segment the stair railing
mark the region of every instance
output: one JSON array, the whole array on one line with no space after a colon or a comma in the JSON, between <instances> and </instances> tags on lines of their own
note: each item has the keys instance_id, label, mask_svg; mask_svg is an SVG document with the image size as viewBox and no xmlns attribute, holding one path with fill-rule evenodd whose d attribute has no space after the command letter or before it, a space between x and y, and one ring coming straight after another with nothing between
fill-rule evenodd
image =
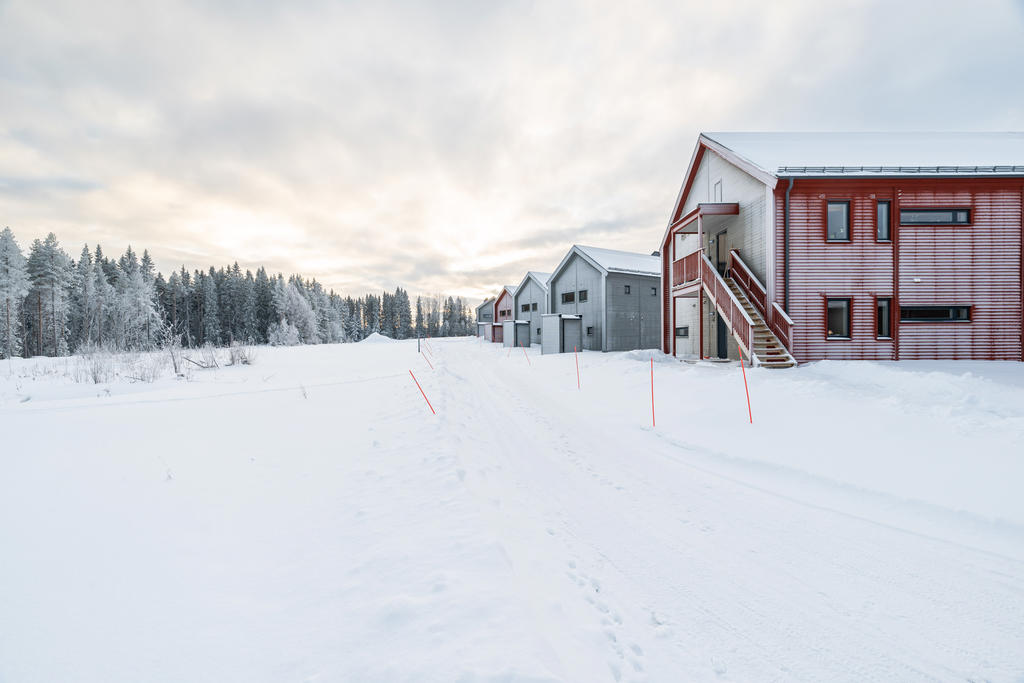
<instances>
[{"instance_id":1,"label":"stair railing","mask_svg":"<svg viewBox=\"0 0 1024 683\"><path fill-rule=\"evenodd\" d=\"M753 362L753 322L721 276L711 263L706 254L701 250L701 278L702 284L726 322L742 349Z\"/></svg>"},{"instance_id":2,"label":"stair railing","mask_svg":"<svg viewBox=\"0 0 1024 683\"><path fill-rule=\"evenodd\" d=\"M731 264L729 271L731 276L764 319L766 324L784 346L787 351L791 353L792 330L795 324L775 301L768 305L767 292L765 287L757 278L741 258L738 250L732 249L730 253Z\"/></svg>"}]
</instances>

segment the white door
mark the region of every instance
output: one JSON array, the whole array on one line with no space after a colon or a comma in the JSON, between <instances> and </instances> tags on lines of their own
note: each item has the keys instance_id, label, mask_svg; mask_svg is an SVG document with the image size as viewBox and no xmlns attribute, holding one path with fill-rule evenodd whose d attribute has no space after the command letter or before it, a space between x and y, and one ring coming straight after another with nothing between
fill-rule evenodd
<instances>
[{"instance_id":1,"label":"white door","mask_svg":"<svg viewBox=\"0 0 1024 683\"><path fill-rule=\"evenodd\" d=\"M675 297L674 302L674 312L675 356L682 358L689 358L698 357L699 329L699 314L698 299L695 295L691 297Z\"/></svg>"}]
</instances>

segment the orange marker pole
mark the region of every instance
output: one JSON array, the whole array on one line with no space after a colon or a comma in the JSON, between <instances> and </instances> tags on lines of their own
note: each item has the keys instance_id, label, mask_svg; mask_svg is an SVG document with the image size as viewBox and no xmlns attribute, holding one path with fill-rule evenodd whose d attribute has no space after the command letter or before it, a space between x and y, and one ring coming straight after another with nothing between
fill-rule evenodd
<instances>
[{"instance_id":1,"label":"orange marker pole","mask_svg":"<svg viewBox=\"0 0 1024 683\"><path fill-rule=\"evenodd\" d=\"M576 372L577 376L578 390L581 389L580 382L577 347L574 345L574 356L576 363Z\"/></svg>"},{"instance_id":2,"label":"orange marker pole","mask_svg":"<svg viewBox=\"0 0 1024 683\"><path fill-rule=\"evenodd\" d=\"M748 406L748 416L750 424L752 424L752 414L749 394L749 390L746 377L745 376L745 363L743 360L741 354L741 368L743 375L745 389L747 402Z\"/></svg>"},{"instance_id":3,"label":"orange marker pole","mask_svg":"<svg viewBox=\"0 0 1024 683\"><path fill-rule=\"evenodd\" d=\"M432 364L425 354L421 351L421 353L431 369L432 370L434 369L432 365Z\"/></svg>"},{"instance_id":4,"label":"orange marker pole","mask_svg":"<svg viewBox=\"0 0 1024 683\"><path fill-rule=\"evenodd\" d=\"M424 398L426 402L432 413L436 415L436 411L434 410L421 386L420 386L413 373L410 368L409 372Z\"/></svg>"},{"instance_id":5,"label":"orange marker pole","mask_svg":"<svg viewBox=\"0 0 1024 683\"><path fill-rule=\"evenodd\" d=\"M651 381L651 395L652 417L652 428L656 427L655 414L654 382L653 367L653 355L651 358L651 371L650 375Z\"/></svg>"},{"instance_id":6,"label":"orange marker pole","mask_svg":"<svg viewBox=\"0 0 1024 683\"><path fill-rule=\"evenodd\" d=\"M525 348L522 342L520 342L520 346L523 351L524 355L528 362L528 364L532 366L532 362L531 362L527 353L525 352Z\"/></svg>"}]
</instances>

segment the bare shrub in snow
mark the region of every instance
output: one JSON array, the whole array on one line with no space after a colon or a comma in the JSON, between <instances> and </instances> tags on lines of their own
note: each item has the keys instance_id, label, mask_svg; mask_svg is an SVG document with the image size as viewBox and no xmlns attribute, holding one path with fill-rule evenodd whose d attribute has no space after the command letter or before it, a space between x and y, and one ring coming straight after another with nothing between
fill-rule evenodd
<instances>
[{"instance_id":1,"label":"bare shrub in snow","mask_svg":"<svg viewBox=\"0 0 1024 683\"><path fill-rule=\"evenodd\" d=\"M217 349L211 344L208 343L200 349L200 357L204 366L207 368L217 368L221 366L218 360Z\"/></svg>"},{"instance_id":2,"label":"bare shrub in snow","mask_svg":"<svg viewBox=\"0 0 1024 683\"><path fill-rule=\"evenodd\" d=\"M252 365L255 359L255 351L254 347L248 344L242 344L238 342L233 342L229 349L229 356L228 365Z\"/></svg>"},{"instance_id":3,"label":"bare shrub in snow","mask_svg":"<svg viewBox=\"0 0 1024 683\"><path fill-rule=\"evenodd\" d=\"M131 379L148 383L154 382L163 375L168 363L168 359L163 353L149 352L134 355L136 356L126 359L128 367L125 376Z\"/></svg>"},{"instance_id":4,"label":"bare shrub in snow","mask_svg":"<svg viewBox=\"0 0 1024 683\"><path fill-rule=\"evenodd\" d=\"M114 354L107 349L94 345L88 345L79 350L75 357L70 373L71 377L75 382L100 384L112 381L117 376Z\"/></svg>"},{"instance_id":5,"label":"bare shrub in snow","mask_svg":"<svg viewBox=\"0 0 1024 683\"><path fill-rule=\"evenodd\" d=\"M138 382L152 383L163 375L168 364L168 358L161 352L115 352L99 346L91 345L76 353L72 363L66 373L73 381L83 383L104 384L120 379Z\"/></svg>"}]
</instances>

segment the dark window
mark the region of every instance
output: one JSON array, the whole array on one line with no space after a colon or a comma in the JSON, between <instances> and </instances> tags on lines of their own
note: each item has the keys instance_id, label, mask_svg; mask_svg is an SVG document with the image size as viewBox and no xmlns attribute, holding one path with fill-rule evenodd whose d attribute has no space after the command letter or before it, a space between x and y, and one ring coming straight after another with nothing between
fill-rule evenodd
<instances>
[{"instance_id":1,"label":"dark window","mask_svg":"<svg viewBox=\"0 0 1024 683\"><path fill-rule=\"evenodd\" d=\"M689 327L687 326L676 327L676 336L679 337L688 338L689 334Z\"/></svg>"},{"instance_id":2,"label":"dark window","mask_svg":"<svg viewBox=\"0 0 1024 683\"><path fill-rule=\"evenodd\" d=\"M971 318L971 306L936 306L930 305L928 306L901 306L900 311L900 321L909 323L918 322L969 322Z\"/></svg>"},{"instance_id":3,"label":"dark window","mask_svg":"<svg viewBox=\"0 0 1024 683\"><path fill-rule=\"evenodd\" d=\"M592 336L593 334L593 327L588 327L587 326L586 331L587 336Z\"/></svg>"},{"instance_id":4,"label":"dark window","mask_svg":"<svg viewBox=\"0 0 1024 683\"><path fill-rule=\"evenodd\" d=\"M891 338L891 298L879 298L877 301L877 337L882 338Z\"/></svg>"},{"instance_id":5,"label":"dark window","mask_svg":"<svg viewBox=\"0 0 1024 683\"><path fill-rule=\"evenodd\" d=\"M624 294L628 295L632 292L631 291L630 285L625 285L624 288Z\"/></svg>"},{"instance_id":6,"label":"dark window","mask_svg":"<svg viewBox=\"0 0 1024 683\"><path fill-rule=\"evenodd\" d=\"M850 237L849 224L849 215L850 203L846 201L827 202L827 241L849 241Z\"/></svg>"},{"instance_id":7,"label":"dark window","mask_svg":"<svg viewBox=\"0 0 1024 683\"><path fill-rule=\"evenodd\" d=\"M539 326L537 329L537 334L540 335L541 333L541 329Z\"/></svg>"},{"instance_id":8,"label":"dark window","mask_svg":"<svg viewBox=\"0 0 1024 683\"><path fill-rule=\"evenodd\" d=\"M522 304L521 307L521 312L528 312L530 309L530 304Z\"/></svg>"},{"instance_id":9,"label":"dark window","mask_svg":"<svg viewBox=\"0 0 1024 683\"><path fill-rule=\"evenodd\" d=\"M531 309L532 311L536 311L537 309L537 303L535 302L534 301L531 305Z\"/></svg>"},{"instance_id":10,"label":"dark window","mask_svg":"<svg viewBox=\"0 0 1024 683\"><path fill-rule=\"evenodd\" d=\"M561 294L561 300L563 304L571 303L575 302L575 292L567 292Z\"/></svg>"},{"instance_id":11,"label":"dark window","mask_svg":"<svg viewBox=\"0 0 1024 683\"><path fill-rule=\"evenodd\" d=\"M900 209L900 222L904 225L970 225L970 209Z\"/></svg>"},{"instance_id":12,"label":"dark window","mask_svg":"<svg viewBox=\"0 0 1024 683\"><path fill-rule=\"evenodd\" d=\"M876 207L876 216L877 238L880 241L891 241L890 220L890 211L891 205L889 201L878 201Z\"/></svg>"},{"instance_id":13,"label":"dark window","mask_svg":"<svg viewBox=\"0 0 1024 683\"><path fill-rule=\"evenodd\" d=\"M655 287L651 287L651 295L653 296L657 296L657 288Z\"/></svg>"},{"instance_id":14,"label":"dark window","mask_svg":"<svg viewBox=\"0 0 1024 683\"><path fill-rule=\"evenodd\" d=\"M850 338L850 299L827 299L827 328L826 330L828 338Z\"/></svg>"},{"instance_id":15,"label":"dark window","mask_svg":"<svg viewBox=\"0 0 1024 683\"><path fill-rule=\"evenodd\" d=\"M579 296L578 300L580 303L585 302L588 300L588 290L579 290Z\"/></svg>"}]
</instances>

